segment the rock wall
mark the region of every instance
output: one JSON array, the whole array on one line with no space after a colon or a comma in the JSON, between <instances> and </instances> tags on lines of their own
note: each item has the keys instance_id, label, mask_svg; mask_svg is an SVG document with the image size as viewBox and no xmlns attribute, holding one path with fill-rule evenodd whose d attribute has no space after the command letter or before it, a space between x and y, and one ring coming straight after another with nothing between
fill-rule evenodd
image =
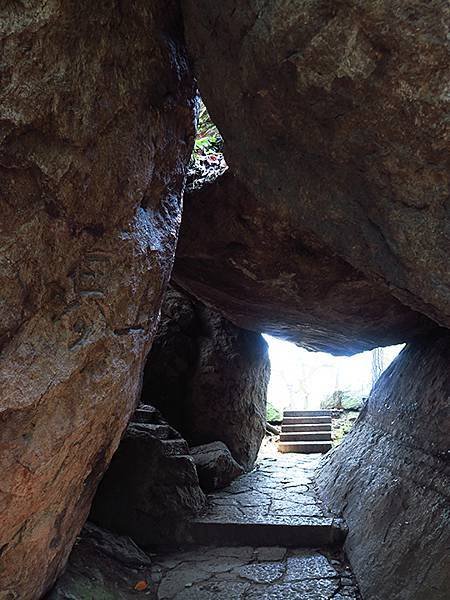
<instances>
[{"instance_id":1,"label":"rock wall","mask_svg":"<svg viewBox=\"0 0 450 600\"><path fill-rule=\"evenodd\" d=\"M365 409L351 432L337 448L325 458L318 479L319 489L325 501L335 512L342 513L349 527L345 548L366 600L448 600L450 593L450 515L449 511L450 469L450 332L440 329L436 333L407 346L383 374L373 389Z\"/></svg>"},{"instance_id":2,"label":"rock wall","mask_svg":"<svg viewBox=\"0 0 450 600\"><path fill-rule=\"evenodd\" d=\"M302 345L308 349L343 354L351 354L380 346L404 342L430 327L431 321L400 303L382 282L372 282L362 273L327 249L316 235L301 233L293 224L292 209L282 196L273 204L262 203L230 170L214 181L186 193L173 277L178 284L241 327L278 335Z\"/></svg>"},{"instance_id":3,"label":"rock wall","mask_svg":"<svg viewBox=\"0 0 450 600\"><path fill-rule=\"evenodd\" d=\"M0 483L0 597L33 600L42 596L58 575L87 516L94 491L117 446L140 391L141 368L155 330L163 292L171 269L180 218L180 198L192 135L192 84L184 54L176 1L119 3L110 0L94 3L83 0L32 1L25 3L5 2L0 7L1 52L0 127L1 136L0 255Z\"/></svg>"},{"instance_id":4,"label":"rock wall","mask_svg":"<svg viewBox=\"0 0 450 600\"><path fill-rule=\"evenodd\" d=\"M145 369L142 400L154 404L192 446L217 441L225 442L236 461L249 470L254 464L265 430L266 391L270 374L270 366L266 342L261 335L238 328L218 314L175 288L169 288L162 310L161 323L151 352L148 357Z\"/></svg>"},{"instance_id":5,"label":"rock wall","mask_svg":"<svg viewBox=\"0 0 450 600\"><path fill-rule=\"evenodd\" d=\"M402 302L446 326L450 326L448 250L450 246L448 210L450 160L448 115L450 99L446 91L448 83L450 6L447 0L359 0L247 1L185 0L183 5L187 43L205 103L225 142L225 158L234 175L256 196L260 209L286 214L298 245L308 247L312 235L331 255L340 257L376 284L381 284Z\"/></svg>"}]
</instances>

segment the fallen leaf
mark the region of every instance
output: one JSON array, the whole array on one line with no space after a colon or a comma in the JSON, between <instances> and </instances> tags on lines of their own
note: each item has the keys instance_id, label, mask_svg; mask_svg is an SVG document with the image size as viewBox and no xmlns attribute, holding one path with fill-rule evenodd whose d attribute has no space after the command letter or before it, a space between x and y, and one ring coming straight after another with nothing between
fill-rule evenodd
<instances>
[{"instance_id":1,"label":"fallen leaf","mask_svg":"<svg viewBox=\"0 0 450 600\"><path fill-rule=\"evenodd\" d=\"M138 581L134 587L135 590L138 591L143 591L147 589L148 587L148 583L144 580L140 580L142 581Z\"/></svg>"}]
</instances>

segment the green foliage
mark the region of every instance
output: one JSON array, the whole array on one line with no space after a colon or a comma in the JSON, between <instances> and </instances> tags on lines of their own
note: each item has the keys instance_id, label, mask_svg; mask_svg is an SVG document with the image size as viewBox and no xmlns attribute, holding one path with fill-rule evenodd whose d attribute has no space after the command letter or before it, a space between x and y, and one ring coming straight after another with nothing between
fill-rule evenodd
<instances>
[{"instance_id":1,"label":"green foliage","mask_svg":"<svg viewBox=\"0 0 450 600\"><path fill-rule=\"evenodd\" d=\"M188 169L188 179L187 183L188 189L199 189L206 183L213 180L224 172L227 168L223 153L223 140L217 128L212 121L203 102L199 99L198 103L197 120L197 133L191 158Z\"/></svg>"},{"instance_id":2,"label":"green foliage","mask_svg":"<svg viewBox=\"0 0 450 600\"><path fill-rule=\"evenodd\" d=\"M364 400L365 399L361 396L353 396L349 394L348 393L344 399L343 397L342 404L342 408L345 410L360 410L362 407Z\"/></svg>"},{"instance_id":3,"label":"green foliage","mask_svg":"<svg viewBox=\"0 0 450 600\"><path fill-rule=\"evenodd\" d=\"M266 417L268 422L275 421L280 421L282 420L282 416L281 412L270 403L267 403Z\"/></svg>"},{"instance_id":4,"label":"green foliage","mask_svg":"<svg viewBox=\"0 0 450 600\"><path fill-rule=\"evenodd\" d=\"M222 153L223 145L223 140L217 128L212 121L210 116L205 106L201 100L200 102L198 119L197 132L194 147L194 155L206 155Z\"/></svg>"},{"instance_id":5,"label":"green foliage","mask_svg":"<svg viewBox=\"0 0 450 600\"><path fill-rule=\"evenodd\" d=\"M339 419L333 419L333 445L335 446L341 443L345 436L349 433L353 426L360 412L354 411L348 411L343 413Z\"/></svg>"},{"instance_id":6,"label":"green foliage","mask_svg":"<svg viewBox=\"0 0 450 600\"><path fill-rule=\"evenodd\" d=\"M352 395L349 391L345 390L336 390L329 396L321 402L321 409L342 410L358 410L362 407L363 401L363 397L359 396Z\"/></svg>"}]
</instances>

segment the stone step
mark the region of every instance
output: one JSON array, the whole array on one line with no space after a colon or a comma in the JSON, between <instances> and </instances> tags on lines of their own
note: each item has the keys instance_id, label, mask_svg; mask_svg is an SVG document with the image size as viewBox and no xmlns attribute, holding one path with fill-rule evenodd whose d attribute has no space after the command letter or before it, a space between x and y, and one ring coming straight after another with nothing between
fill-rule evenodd
<instances>
[{"instance_id":1,"label":"stone step","mask_svg":"<svg viewBox=\"0 0 450 600\"><path fill-rule=\"evenodd\" d=\"M155 407L148 405L141 405L135 412L130 420L135 423L157 423L161 416L159 411Z\"/></svg>"},{"instance_id":2,"label":"stone step","mask_svg":"<svg viewBox=\"0 0 450 600\"><path fill-rule=\"evenodd\" d=\"M317 431L315 432L301 432L285 433L281 433L280 438L280 442L305 441L332 441L331 431Z\"/></svg>"},{"instance_id":3,"label":"stone step","mask_svg":"<svg viewBox=\"0 0 450 600\"><path fill-rule=\"evenodd\" d=\"M330 450L332 446L331 442L318 441L316 442L294 441L290 442L281 442L281 440L278 444L278 451L284 453L325 453Z\"/></svg>"},{"instance_id":4,"label":"stone step","mask_svg":"<svg viewBox=\"0 0 450 600\"><path fill-rule=\"evenodd\" d=\"M282 425L305 424L331 424L331 417L326 416L322 416L316 417L284 417L283 420Z\"/></svg>"},{"instance_id":5,"label":"stone step","mask_svg":"<svg viewBox=\"0 0 450 600\"><path fill-rule=\"evenodd\" d=\"M322 431L331 431L332 427L331 423L324 423L320 424L308 424L286 425L281 425L281 433L294 433Z\"/></svg>"},{"instance_id":6,"label":"stone step","mask_svg":"<svg viewBox=\"0 0 450 600\"><path fill-rule=\"evenodd\" d=\"M180 439L179 434L168 425L166 424L137 423L133 423L134 427L139 430L149 434L149 435L160 440L174 440Z\"/></svg>"},{"instance_id":7,"label":"stone step","mask_svg":"<svg viewBox=\"0 0 450 600\"><path fill-rule=\"evenodd\" d=\"M188 543L203 545L213 545L217 544L235 546L278 546L303 548L312 547L330 547L340 545L344 542L346 533L342 523L332 518L324 518L304 517L295 520L295 523L290 523L282 519L262 522L245 522L229 520L225 522L213 521L199 517L192 523L188 538Z\"/></svg>"},{"instance_id":8,"label":"stone step","mask_svg":"<svg viewBox=\"0 0 450 600\"><path fill-rule=\"evenodd\" d=\"M182 439L171 439L167 440L161 440L160 442L162 445L163 451L166 456L183 455L189 455L190 453L188 445L186 441Z\"/></svg>"},{"instance_id":9,"label":"stone step","mask_svg":"<svg viewBox=\"0 0 450 600\"><path fill-rule=\"evenodd\" d=\"M325 416L332 417L332 410L322 410L312 411L302 410L298 411L292 410L286 410L282 413L284 417L316 417Z\"/></svg>"}]
</instances>

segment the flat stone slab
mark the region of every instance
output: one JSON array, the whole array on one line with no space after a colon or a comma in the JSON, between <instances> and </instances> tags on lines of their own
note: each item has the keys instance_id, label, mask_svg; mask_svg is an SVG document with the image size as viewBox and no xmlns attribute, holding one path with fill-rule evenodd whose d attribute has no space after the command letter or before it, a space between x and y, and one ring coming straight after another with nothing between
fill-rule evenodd
<instances>
[{"instance_id":1,"label":"flat stone slab","mask_svg":"<svg viewBox=\"0 0 450 600\"><path fill-rule=\"evenodd\" d=\"M332 410L320 410L316 411L300 410L285 410L283 413L283 417L332 417Z\"/></svg>"},{"instance_id":2,"label":"flat stone slab","mask_svg":"<svg viewBox=\"0 0 450 600\"><path fill-rule=\"evenodd\" d=\"M204 546L198 548L161 555L152 556L152 575L151 588L158 600L320 600L348 600L360 598L353 576L348 566L339 554L320 552L313 549L289 549L282 547L218 547Z\"/></svg>"},{"instance_id":3,"label":"flat stone slab","mask_svg":"<svg viewBox=\"0 0 450 600\"><path fill-rule=\"evenodd\" d=\"M303 453L310 454L325 453L332 449L332 443L323 441L280 441L278 444L278 451L282 453Z\"/></svg>"},{"instance_id":4,"label":"flat stone slab","mask_svg":"<svg viewBox=\"0 0 450 600\"><path fill-rule=\"evenodd\" d=\"M332 423L326 423L324 424L307 424L281 425L281 433L286 432L284 433L295 432L306 432L323 431L327 431L332 432Z\"/></svg>"},{"instance_id":5,"label":"flat stone slab","mask_svg":"<svg viewBox=\"0 0 450 600\"><path fill-rule=\"evenodd\" d=\"M319 430L315 432L281 432L280 439L281 442L300 441L310 442L311 441L331 441L331 430Z\"/></svg>"},{"instance_id":6,"label":"flat stone slab","mask_svg":"<svg viewBox=\"0 0 450 600\"><path fill-rule=\"evenodd\" d=\"M283 425L304 424L331 424L331 417L324 416L326 417L320 416L316 417L312 416L310 417L284 417L282 423Z\"/></svg>"},{"instance_id":7,"label":"flat stone slab","mask_svg":"<svg viewBox=\"0 0 450 600\"><path fill-rule=\"evenodd\" d=\"M328 512L316 494L313 479L321 455L287 455L278 454L261 456L255 470L238 478L230 486L208 496L208 506L205 512L193 522L190 542L203 544L254 545L277 545L303 547L326 546L341 543L345 537L345 530L341 521L332 517Z\"/></svg>"}]
</instances>

